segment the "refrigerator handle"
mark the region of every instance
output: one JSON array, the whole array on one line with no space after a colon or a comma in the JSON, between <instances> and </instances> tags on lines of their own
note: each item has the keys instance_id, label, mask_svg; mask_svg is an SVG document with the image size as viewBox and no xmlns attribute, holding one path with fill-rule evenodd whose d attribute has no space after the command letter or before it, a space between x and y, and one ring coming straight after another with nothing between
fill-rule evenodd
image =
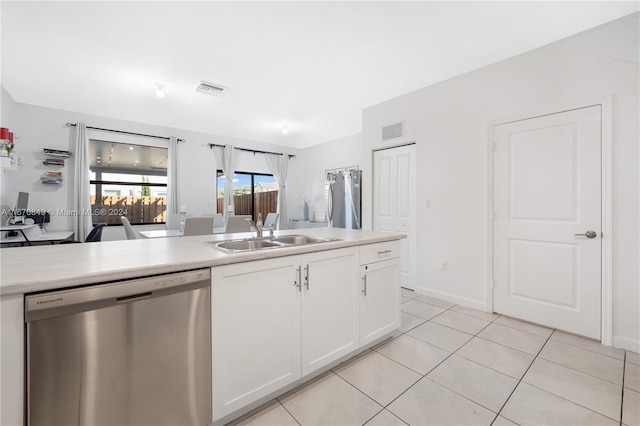
<instances>
[{"instance_id":1,"label":"refrigerator handle","mask_svg":"<svg viewBox=\"0 0 640 426\"><path fill-rule=\"evenodd\" d=\"M328 191L329 192L328 197L328 222L330 228L332 226L333 208L333 185L330 181Z\"/></svg>"}]
</instances>

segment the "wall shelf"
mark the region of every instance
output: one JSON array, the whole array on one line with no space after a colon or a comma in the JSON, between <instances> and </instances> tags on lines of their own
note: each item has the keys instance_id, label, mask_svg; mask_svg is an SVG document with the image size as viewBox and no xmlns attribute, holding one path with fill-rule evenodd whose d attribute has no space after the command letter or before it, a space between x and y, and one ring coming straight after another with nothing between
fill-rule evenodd
<instances>
[{"instance_id":1,"label":"wall shelf","mask_svg":"<svg viewBox=\"0 0 640 426\"><path fill-rule=\"evenodd\" d=\"M44 184L61 184L63 180L62 173L63 172L50 171L46 171L41 177L41 183Z\"/></svg>"},{"instance_id":2,"label":"wall shelf","mask_svg":"<svg viewBox=\"0 0 640 426\"><path fill-rule=\"evenodd\" d=\"M50 156L64 158L68 158L72 155L70 151L58 150L45 148L43 149L45 153L46 154Z\"/></svg>"},{"instance_id":3,"label":"wall shelf","mask_svg":"<svg viewBox=\"0 0 640 426\"><path fill-rule=\"evenodd\" d=\"M50 159L48 158L43 161L44 166L45 165L56 166L64 166L64 160L56 158L57 159Z\"/></svg>"}]
</instances>

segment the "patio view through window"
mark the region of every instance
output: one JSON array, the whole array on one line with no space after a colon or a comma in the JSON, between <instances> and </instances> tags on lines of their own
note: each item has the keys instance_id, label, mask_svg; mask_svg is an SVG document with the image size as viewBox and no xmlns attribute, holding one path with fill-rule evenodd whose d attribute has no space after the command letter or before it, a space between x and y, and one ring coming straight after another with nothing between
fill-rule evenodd
<instances>
[{"instance_id":1,"label":"patio view through window","mask_svg":"<svg viewBox=\"0 0 640 426\"><path fill-rule=\"evenodd\" d=\"M90 140L90 180L91 204L93 223L121 224L121 216L127 217L132 224L166 223L167 169L167 148L126 144L111 142Z\"/></svg>"},{"instance_id":2,"label":"patio view through window","mask_svg":"<svg viewBox=\"0 0 640 426\"><path fill-rule=\"evenodd\" d=\"M273 213L277 212L278 186L275 179L272 175L246 172L236 172L233 178L233 191L234 215L251 215L255 221L259 213L261 213L264 221L268 213ZM222 213L226 212L224 205L225 175L218 169L216 187L217 199L217 211Z\"/></svg>"}]
</instances>

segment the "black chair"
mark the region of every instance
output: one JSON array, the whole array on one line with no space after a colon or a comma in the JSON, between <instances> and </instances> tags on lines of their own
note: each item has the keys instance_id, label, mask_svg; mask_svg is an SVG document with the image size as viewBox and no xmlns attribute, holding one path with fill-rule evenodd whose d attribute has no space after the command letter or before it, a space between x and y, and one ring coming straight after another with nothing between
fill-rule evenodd
<instances>
[{"instance_id":1,"label":"black chair","mask_svg":"<svg viewBox=\"0 0 640 426\"><path fill-rule=\"evenodd\" d=\"M97 242L101 241L103 228L108 224L105 223L100 223L96 225L95 225L89 234L86 238L85 242Z\"/></svg>"},{"instance_id":2,"label":"black chair","mask_svg":"<svg viewBox=\"0 0 640 426\"><path fill-rule=\"evenodd\" d=\"M100 242L102 237L102 232L103 228L108 224L106 223L100 223L95 225L90 232L86 238L85 242ZM71 240L61 241L60 244L68 244L81 243L81 241Z\"/></svg>"}]
</instances>

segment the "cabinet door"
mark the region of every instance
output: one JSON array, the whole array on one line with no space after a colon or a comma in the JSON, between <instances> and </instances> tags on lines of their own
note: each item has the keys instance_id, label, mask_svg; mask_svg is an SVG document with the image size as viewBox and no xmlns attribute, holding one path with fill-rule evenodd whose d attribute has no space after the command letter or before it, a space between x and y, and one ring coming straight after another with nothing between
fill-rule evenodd
<instances>
[{"instance_id":1,"label":"cabinet door","mask_svg":"<svg viewBox=\"0 0 640 426\"><path fill-rule=\"evenodd\" d=\"M306 254L300 257L303 270L302 307L302 371L303 376L335 360L359 347L358 266L358 248L347 248Z\"/></svg>"},{"instance_id":2,"label":"cabinet door","mask_svg":"<svg viewBox=\"0 0 640 426\"><path fill-rule=\"evenodd\" d=\"M361 266L360 336L362 346L400 327L401 321L400 296L401 298L399 258L368 264Z\"/></svg>"},{"instance_id":3,"label":"cabinet door","mask_svg":"<svg viewBox=\"0 0 640 426\"><path fill-rule=\"evenodd\" d=\"M266 260L229 265L212 268L213 419L218 419L300 378L300 304L301 294L297 286L299 256L293 256Z\"/></svg>"}]
</instances>

